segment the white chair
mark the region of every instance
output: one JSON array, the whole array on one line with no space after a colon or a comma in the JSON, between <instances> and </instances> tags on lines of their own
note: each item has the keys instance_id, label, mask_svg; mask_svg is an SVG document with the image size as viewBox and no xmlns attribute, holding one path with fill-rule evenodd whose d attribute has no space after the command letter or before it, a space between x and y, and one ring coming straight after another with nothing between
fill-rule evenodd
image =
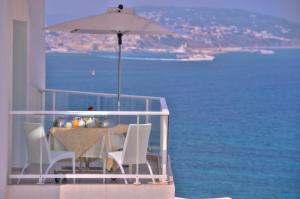
<instances>
[{"instance_id":1,"label":"white chair","mask_svg":"<svg viewBox=\"0 0 300 199\"><path fill-rule=\"evenodd\" d=\"M109 152L107 153L108 157L109 157L115 160L120 168L122 173L125 174L124 170L123 165L131 165L136 164L138 167L138 164L146 164L148 168L151 175L152 176L153 176L153 172L151 167L148 161L147 160L147 150L149 139L151 128L151 124L130 124L127 133L125 140L124 146L122 151ZM127 179L124 179L126 185L127 183L128 185ZM153 183L155 183L155 181L153 177L152 178ZM103 166L106 166L105 162Z\"/></svg>"},{"instance_id":2,"label":"white chair","mask_svg":"<svg viewBox=\"0 0 300 199\"><path fill-rule=\"evenodd\" d=\"M53 166L56 163L61 160L68 159L72 159L72 170L74 175L75 173L75 154L74 152L64 151L50 151L50 150L45 133L43 126L39 123L24 123L24 127L27 147L28 159L27 163L24 166L21 172L22 176L26 168L32 164L47 164L48 166L44 174L48 174L50 170ZM75 182L75 177L73 180L74 184ZM19 184L20 183L20 179L19 178L18 183Z\"/></svg>"},{"instance_id":3,"label":"white chair","mask_svg":"<svg viewBox=\"0 0 300 199\"><path fill-rule=\"evenodd\" d=\"M102 154L109 150L111 151L114 150L114 151L117 150L122 149L124 145L125 137L122 135L114 135L108 134L110 135L105 135L92 146L80 157L93 158L101 158L101 154Z\"/></svg>"}]
</instances>

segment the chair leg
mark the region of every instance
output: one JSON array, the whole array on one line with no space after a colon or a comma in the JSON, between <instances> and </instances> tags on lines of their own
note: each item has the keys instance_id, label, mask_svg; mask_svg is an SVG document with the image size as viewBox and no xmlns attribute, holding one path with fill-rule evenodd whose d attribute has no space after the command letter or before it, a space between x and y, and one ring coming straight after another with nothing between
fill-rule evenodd
<instances>
[{"instance_id":1,"label":"chair leg","mask_svg":"<svg viewBox=\"0 0 300 199\"><path fill-rule=\"evenodd\" d=\"M56 162L52 162L51 165L50 163L46 170L44 174L47 175L54 164Z\"/></svg>"},{"instance_id":2,"label":"chair leg","mask_svg":"<svg viewBox=\"0 0 300 199\"><path fill-rule=\"evenodd\" d=\"M121 163L120 165L120 163L116 161L119 166L122 173L123 174L125 174L124 168L123 167ZM126 178L124 178L125 185L126 184L128 184L128 182Z\"/></svg>"},{"instance_id":3,"label":"chair leg","mask_svg":"<svg viewBox=\"0 0 300 199\"><path fill-rule=\"evenodd\" d=\"M72 171L74 175L76 171L76 169L75 165L76 167L75 157L72 157ZM76 182L76 178L73 178L73 184L77 183Z\"/></svg>"},{"instance_id":4,"label":"chair leg","mask_svg":"<svg viewBox=\"0 0 300 199\"><path fill-rule=\"evenodd\" d=\"M50 170L56 162L56 161L52 162L51 162L47 168L44 174L45 175L47 175L48 174ZM42 183L44 183L46 179L44 179L43 178Z\"/></svg>"},{"instance_id":5,"label":"chair leg","mask_svg":"<svg viewBox=\"0 0 300 199\"><path fill-rule=\"evenodd\" d=\"M23 174L30 164L31 163L26 163L23 167L21 171L21 174L19 175L23 175ZM21 180L21 178L19 178L17 182L17 184L19 184Z\"/></svg>"},{"instance_id":6,"label":"chair leg","mask_svg":"<svg viewBox=\"0 0 300 199\"><path fill-rule=\"evenodd\" d=\"M120 167L122 174L126 174L125 173L124 169L122 165L120 165ZM125 185L126 184L128 184L127 179L124 178Z\"/></svg>"},{"instance_id":7,"label":"chair leg","mask_svg":"<svg viewBox=\"0 0 300 199\"><path fill-rule=\"evenodd\" d=\"M106 166L107 163L106 158L103 158L103 174L106 174L106 168L107 164ZM106 178L103 177L103 184L107 183L105 182L106 180Z\"/></svg>"},{"instance_id":8,"label":"chair leg","mask_svg":"<svg viewBox=\"0 0 300 199\"><path fill-rule=\"evenodd\" d=\"M155 184L156 183L154 178L153 177L153 172L151 166L148 161L146 163L148 167L150 174L152 177L152 182Z\"/></svg>"}]
</instances>

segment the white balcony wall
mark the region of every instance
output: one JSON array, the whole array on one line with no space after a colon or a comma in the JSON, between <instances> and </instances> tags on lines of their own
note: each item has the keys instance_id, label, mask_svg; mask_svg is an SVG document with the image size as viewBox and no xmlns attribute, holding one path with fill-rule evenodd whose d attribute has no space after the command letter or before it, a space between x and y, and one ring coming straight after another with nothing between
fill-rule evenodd
<instances>
[{"instance_id":1,"label":"white balcony wall","mask_svg":"<svg viewBox=\"0 0 300 199\"><path fill-rule=\"evenodd\" d=\"M45 67L44 44L44 34L42 28L44 25L44 0L0 0L0 85L0 127L1 125L0 138L0 198L5 198L7 179L7 175L8 161L10 153L9 148L10 145L18 144L19 148L14 151L19 151L22 147L22 140L11 140L11 132L9 118L9 111L15 108L27 110L41 110L42 107L41 94L39 90L45 88ZM17 156L10 164L23 164L25 159ZM21 31L14 33L14 29ZM15 36L16 40L13 39Z\"/></svg>"},{"instance_id":2,"label":"white balcony wall","mask_svg":"<svg viewBox=\"0 0 300 199\"><path fill-rule=\"evenodd\" d=\"M6 198L7 171L8 169L8 143L9 121L9 113L11 102L10 104L11 96L10 98L11 93L12 83L12 52L11 54L12 48L12 44L11 40L12 34L11 35L10 12L9 5L10 0L0 0L0 61L0 71L1 69L0 76L0 124L1 128L0 135L0 163L1 161L0 168L0 198Z\"/></svg>"},{"instance_id":3,"label":"white balcony wall","mask_svg":"<svg viewBox=\"0 0 300 199\"><path fill-rule=\"evenodd\" d=\"M18 57L22 60L14 60L17 62L22 62L26 69L26 73L22 79L27 78L26 85L27 86L26 93L26 99L23 98L22 100L26 100L26 108L29 110L40 110L42 105L40 89L45 89L45 61L44 50L45 52L44 32L42 28L44 27L44 0L12 0L11 3L12 16L12 21L22 22L26 22L26 43L27 47L26 52L26 59L20 56ZM23 47L23 43L20 43L21 47ZM18 47L19 43L15 46ZM19 35L19 39L20 37L23 35Z\"/></svg>"},{"instance_id":4,"label":"white balcony wall","mask_svg":"<svg viewBox=\"0 0 300 199\"><path fill-rule=\"evenodd\" d=\"M13 83L12 96L13 96L12 103L12 110L27 110L27 101L26 99L27 93L28 82L27 71L27 22L26 21L13 20ZM22 166L26 160L25 139L22 126L23 126L21 118L19 118L14 120L12 127L13 134L12 135L12 152L13 156L12 162L14 167L22 167Z\"/></svg>"},{"instance_id":5,"label":"white balcony wall","mask_svg":"<svg viewBox=\"0 0 300 199\"><path fill-rule=\"evenodd\" d=\"M41 110L42 106L42 98L40 90L44 88L45 80L45 69L44 65L45 61L44 54L44 34L42 28L44 25L44 5L43 1L37 0L12 0L13 26L13 110ZM26 161L26 150L25 139L23 135L22 123L12 127L15 135L12 139L13 151L13 158L12 163L14 167L22 167Z\"/></svg>"}]
</instances>

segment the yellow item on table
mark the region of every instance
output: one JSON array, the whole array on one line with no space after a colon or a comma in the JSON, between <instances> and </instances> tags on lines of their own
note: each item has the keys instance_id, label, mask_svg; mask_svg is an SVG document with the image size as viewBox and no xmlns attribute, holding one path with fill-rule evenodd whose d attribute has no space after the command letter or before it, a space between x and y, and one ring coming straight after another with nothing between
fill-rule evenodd
<instances>
[{"instance_id":1,"label":"yellow item on table","mask_svg":"<svg viewBox=\"0 0 300 199\"><path fill-rule=\"evenodd\" d=\"M74 119L72 122L73 129L74 128L78 128L79 124L79 123L78 119Z\"/></svg>"}]
</instances>

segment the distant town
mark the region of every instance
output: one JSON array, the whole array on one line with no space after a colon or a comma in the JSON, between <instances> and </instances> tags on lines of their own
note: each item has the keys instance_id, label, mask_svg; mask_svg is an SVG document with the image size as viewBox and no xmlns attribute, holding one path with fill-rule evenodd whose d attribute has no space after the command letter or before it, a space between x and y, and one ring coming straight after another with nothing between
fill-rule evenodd
<instances>
[{"instance_id":1,"label":"distant town","mask_svg":"<svg viewBox=\"0 0 300 199\"><path fill-rule=\"evenodd\" d=\"M185 60L213 60L216 54L230 52L252 52L264 54L274 54L272 49L281 48L298 48L300 45L300 24L298 24L278 18L245 11L229 9L193 8L183 8L175 7L171 9L164 7L142 7L137 10L138 14L155 21L167 27L177 34L173 37L159 36L125 35L124 40L123 50L129 52L167 52L174 53L178 59ZM46 32L46 38L47 52L71 52L116 51L117 45L117 39L115 35L98 35L76 34L61 32Z\"/></svg>"}]
</instances>

